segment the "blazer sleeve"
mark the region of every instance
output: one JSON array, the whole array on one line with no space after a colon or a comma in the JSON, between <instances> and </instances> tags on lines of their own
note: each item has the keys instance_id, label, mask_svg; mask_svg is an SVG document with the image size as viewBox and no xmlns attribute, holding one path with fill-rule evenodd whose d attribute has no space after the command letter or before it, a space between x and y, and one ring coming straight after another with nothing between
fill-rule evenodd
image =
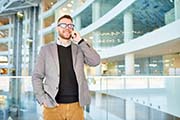
<instances>
[{"instance_id":1,"label":"blazer sleeve","mask_svg":"<svg viewBox=\"0 0 180 120\"><path fill-rule=\"evenodd\" d=\"M43 102L43 101L45 94L43 86L43 82L45 75L45 53L44 48L43 46L40 50L39 54L37 58L36 65L35 63L34 69L32 75L32 80L33 90L36 98L39 104L42 104Z\"/></svg>"},{"instance_id":2,"label":"blazer sleeve","mask_svg":"<svg viewBox=\"0 0 180 120\"><path fill-rule=\"evenodd\" d=\"M96 66L100 64L100 57L98 53L85 41L84 41L79 44L79 45L82 51L84 56L84 60L85 64L92 66Z\"/></svg>"}]
</instances>

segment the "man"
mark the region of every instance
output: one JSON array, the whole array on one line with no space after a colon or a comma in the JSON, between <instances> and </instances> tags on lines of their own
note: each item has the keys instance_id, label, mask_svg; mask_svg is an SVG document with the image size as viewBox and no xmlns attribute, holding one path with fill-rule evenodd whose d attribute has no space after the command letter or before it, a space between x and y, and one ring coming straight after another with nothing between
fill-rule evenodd
<instances>
[{"instance_id":1,"label":"man","mask_svg":"<svg viewBox=\"0 0 180 120\"><path fill-rule=\"evenodd\" d=\"M57 30L58 34L58 38L55 43L51 43L42 47L39 53L32 77L33 89L38 102L44 106L43 117L44 115L44 120L84 120L83 110L83 106L84 106L90 103L90 95L87 82L85 78L84 69L84 64L92 66L97 66L100 62L100 57L94 49L90 46L88 44L85 40L81 38L80 34L78 32L74 31L74 27L72 18L68 15L64 15L58 19Z\"/></svg>"}]
</instances>

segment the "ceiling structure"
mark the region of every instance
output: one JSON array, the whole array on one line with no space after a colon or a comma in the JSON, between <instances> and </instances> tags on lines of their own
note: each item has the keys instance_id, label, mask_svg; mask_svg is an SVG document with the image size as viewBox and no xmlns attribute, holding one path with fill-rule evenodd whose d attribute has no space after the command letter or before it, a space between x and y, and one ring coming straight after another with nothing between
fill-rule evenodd
<instances>
[{"instance_id":1,"label":"ceiling structure","mask_svg":"<svg viewBox=\"0 0 180 120\"><path fill-rule=\"evenodd\" d=\"M44 0L40 1L42 2L43 9L42 7L43 11L46 11L50 9L57 1L58 0Z\"/></svg>"},{"instance_id":2,"label":"ceiling structure","mask_svg":"<svg viewBox=\"0 0 180 120\"><path fill-rule=\"evenodd\" d=\"M36 6L40 3L40 0L0 0L0 16L4 16L16 13L18 11L29 7Z\"/></svg>"},{"instance_id":3,"label":"ceiling structure","mask_svg":"<svg viewBox=\"0 0 180 120\"><path fill-rule=\"evenodd\" d=\"M9 23L9 19L8 16L16 13L19 11L24 10L22 9L28 8L33 6L37 6L40 2L40 0L0 0L0 25L5 25ZM0 47L0 51L8 51L8 47L7 43L5 43L2 41L1 40ZM8 31L6 30L0 30L0 38L3 38L8 36L7 33L8 35Z\"/></svg>"}]
</instances>

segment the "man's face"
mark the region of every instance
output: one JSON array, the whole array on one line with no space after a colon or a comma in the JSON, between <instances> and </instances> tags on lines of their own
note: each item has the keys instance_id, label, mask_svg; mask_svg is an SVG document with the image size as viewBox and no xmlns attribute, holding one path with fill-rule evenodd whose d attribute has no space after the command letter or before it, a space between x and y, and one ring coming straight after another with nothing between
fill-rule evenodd
<instances>
[{"instance_id":1,"label":"man's face","mask_svg":"<svg viewBox=\"0 0 180 120\"><path fill-rule=\"evenodd\" d=\"M61 38L66 40L70 40L72 31L73 31L74 27L74 26L71 20L66 18L62 18L58 23L57 29L58 33Z\"/></svg>"}]
</instances>

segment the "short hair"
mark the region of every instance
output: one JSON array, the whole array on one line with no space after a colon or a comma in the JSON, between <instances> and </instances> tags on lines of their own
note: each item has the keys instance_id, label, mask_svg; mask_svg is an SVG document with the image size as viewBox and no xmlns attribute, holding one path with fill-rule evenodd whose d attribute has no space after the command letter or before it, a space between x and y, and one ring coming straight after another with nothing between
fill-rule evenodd
<instances>
[{"instance_id":1,"label":"short hair","mask_svg":"<svg viewBox=\"0 0 180 120\"><path fill-rule=\"evenodd\" d=\"M58 22L58 24L61 19L65 18L70 19L73 23L73 20L71 16L69 15L64 15L60 17L57 22Z\"/></svg>"}]
</instances>

